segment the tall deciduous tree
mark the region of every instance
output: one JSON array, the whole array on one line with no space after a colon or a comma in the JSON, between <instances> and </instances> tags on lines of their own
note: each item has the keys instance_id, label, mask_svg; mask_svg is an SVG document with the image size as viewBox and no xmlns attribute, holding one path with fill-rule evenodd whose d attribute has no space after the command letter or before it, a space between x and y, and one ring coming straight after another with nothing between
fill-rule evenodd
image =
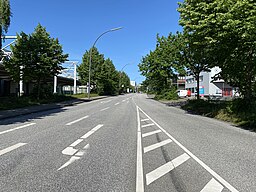
<instances>
[{"instance_id":1,"label":"tall deciduous tree","mask_svg":"<svg viewBox=\"0 0 256 192\"><path fill-rule=\"evenodd\" d=\"M92 55L91 70L91 76L90 78L91 82L92 87L93 85L92 91L102 95L110 95L117 94L119 77L118 76L118 72L117 72L113 63L110 59L105 59L103 54L100 54L96 47L93 47L91 50L85 52L83 56L81 65L78 67L78 71L80 78L80 79L83 84L87 84L88 83L89 73L89 61L90 51L91 51Z\"/></svg>"},{"instance_id":2,"label":"tall deciduous tree","mask_svg":"<svg viewBox=\"0 0 256 192\"><path fill-rule=\"evenodd\" d=\"M27 82L32 81L36 81L37 93L37 98L39 98L41 90L41 84L45 82L46 78L51 77L60 73L62 69L61 64L66 61L67 61L68 55L63 53L62 47L59 43L58 39L51 38L49 34L44 27L39 24L31 35L28 35L23 32L18 36L16 44L10 47L14 55L8 60L5 60L4 64L7 70L11 75L17 82L20 80L20 75L22 72L22 79Z\"/></svg>"},{"instance_id":3,"label":"tall deciduous tree","mask_svg":"<svg viewBox=\"0 0 256 192\"><path fill-rule=\"evenodd\" d=\"M1 39L0 44L0 51L2 48L2 38L4 35L4 34L8 32L8 29L10 25L10 18L12 14L11 11L10 5L10 1L8 0L0 0L0 35Z\"/></svg>"},{"instance_id":4,"label":"tall deciduous tree","mask_svg":"<svg viewBox=\"0 0 256 192\"><path fill-rule=\"evenodd\" d=\"M255 60L256 54L256 2L253 0L212 0L206 1L202 0L196 1L188 0L184 0L184 2L180 4L179 11L181 14L180 24L184 27L184 31L195 38L189 38L195 44L200 45L203 43L208 47L206 52L210 53L206 55L207 60L213 64L219 66L222 70L218 77L223 79L230 84L239 88L243 96L249 101L255 97L256 87L255 81L256 75L256 64Z\"/></svg>"},{"instance_id":5,"label":"tall deciduous tree","mask_svg":"<svg viewBox=\"0 0 256 192\"><path fill-rule=\"evenodd\" d=\"M142 75L146 77L147 83L150 86L157 92L160 93L164 89L170 88L171 84L171 80L176 77L178 73L184 74L184 68L180 61L178 57L180 53L180 47L178 39L177 40L178 35L173 34L169 33L168 37L160 37L157 34L157 42L155 50L146 55L146 56L142 58L141 62L138 66L140 71Z\"/></svg>"}]
</instances>

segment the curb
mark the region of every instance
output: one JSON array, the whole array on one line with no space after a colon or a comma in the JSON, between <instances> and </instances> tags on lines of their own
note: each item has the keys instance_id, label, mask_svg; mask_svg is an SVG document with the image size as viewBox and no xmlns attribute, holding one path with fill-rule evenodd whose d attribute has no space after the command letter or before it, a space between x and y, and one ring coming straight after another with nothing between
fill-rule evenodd
<instances>
[{"instance_id":1,"label":"curb","mask_svg":"<svg viewBox=\"0 0 256 192\"><path fill-rule=\"evenodd\" d=\"M0 120L8 119L11 118L35 113L42 112L50 110L62 108L68 106L72 106L86 102L90 102L96 100L107 98L109 96L101 96L97 97L89 99L86 98L82 99L76 99L68 101L66 101L58 103L44 104L38 105L15 109L7 110L0 111Z\"/></svg>"}]
</instances>

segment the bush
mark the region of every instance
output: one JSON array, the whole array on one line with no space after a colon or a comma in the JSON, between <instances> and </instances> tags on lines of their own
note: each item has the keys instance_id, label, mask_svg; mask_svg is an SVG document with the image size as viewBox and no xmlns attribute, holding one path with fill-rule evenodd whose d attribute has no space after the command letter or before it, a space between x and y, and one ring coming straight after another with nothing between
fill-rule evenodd
<instances>
[{"instance_id":1,"label":"bush","mask_svg":"<svg viewBox=\"0 0 256 192\"><path fill-rule=\"evenodd\" d=\"M173 89L164 89L164 90L159 93L161 94L157 94L154 99L159 100L178 100L178 98L179 98L177 94L176 89L172 88Z\"/></svg>"}]
</instances>

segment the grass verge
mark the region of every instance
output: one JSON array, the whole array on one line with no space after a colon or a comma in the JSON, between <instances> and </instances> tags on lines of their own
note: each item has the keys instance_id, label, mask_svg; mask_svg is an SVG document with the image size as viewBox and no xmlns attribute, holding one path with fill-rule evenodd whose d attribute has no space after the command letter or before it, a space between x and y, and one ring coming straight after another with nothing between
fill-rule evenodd
<instances>
[{"instance_id":1,"label":"grass verge","mask_svg":"<svg viewBox=\"0 0 256 192\"><path fill-rule=\"evenodd\" d=\"M248 129L256 131L256 102L252 102L249 104L245 101L241 99L235 99L237 100L229 101L216 101L194 100L190 100L183 106L181 108L189 112L209 117L214 118L225 121L230 122L238 126Z\"/></svg>"},{"instance_id":2,"label":"grass verge","mask_svg":"<svg viewBox=\"0 0 256 192\"><path fill-rule=\"evenodd\" d=\"M0 100L0 110L6 110L19 108L37 105L43 104L56 103L70 100L75 99L87 98L88 96L87 94L77 94L75 95L53 95L47 98L38 100L32 97L26 97L28 96L20 97L1 97ZM95 97L99 95L97 94L92 94L89 96L93 97Z\"/></svg>"}]
</instances>

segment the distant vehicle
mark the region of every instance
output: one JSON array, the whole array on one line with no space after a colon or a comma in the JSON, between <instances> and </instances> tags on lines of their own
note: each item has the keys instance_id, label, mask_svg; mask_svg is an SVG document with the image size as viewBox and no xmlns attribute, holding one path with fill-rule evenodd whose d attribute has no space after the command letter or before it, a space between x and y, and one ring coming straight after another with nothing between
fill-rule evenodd
<instances>
[{"instance_id":1,"label":"distant vehicle","mask_svg":"<svg viewBox=\"0 0 256 192\"><path fill-rule=\"evenodd\" d=\"M177 92L178 96L182 98L182 97L186 97L191 96L191 92L188 90L178 90Z\"/></svg>"}]
</instances>

